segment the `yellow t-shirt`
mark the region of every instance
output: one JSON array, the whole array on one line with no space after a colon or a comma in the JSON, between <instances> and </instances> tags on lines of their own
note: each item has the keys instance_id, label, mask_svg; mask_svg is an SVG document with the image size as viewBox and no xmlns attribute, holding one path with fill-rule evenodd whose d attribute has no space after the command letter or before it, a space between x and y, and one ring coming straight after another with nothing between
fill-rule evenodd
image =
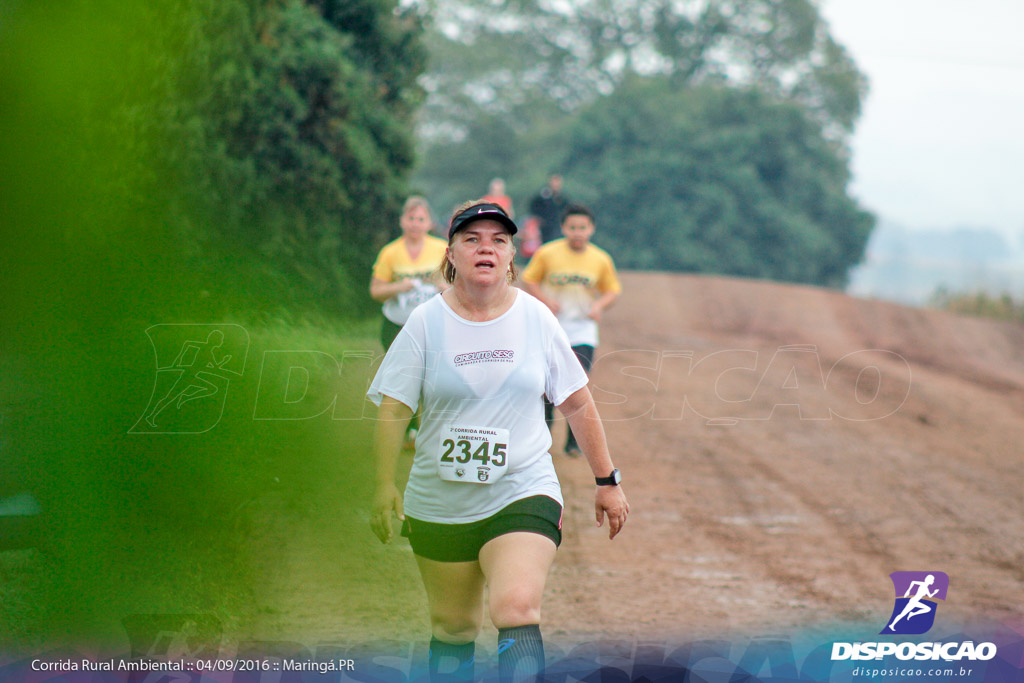
<instances>
[{"instance_id":1,"label":"yellow t-shirt","mask_svg":"<svg viewBox=\"0 0 1024 683\"><path fill-rule=\"evenodd\" d=\"M438 288L435 284L438 269L443 258L447 244L446 240L427 234L424 239L424 243L416 259L411 259L406 248L404 238L400 237L384 246L379 253L372 270L373 278L389 283L410 279L417 281L417 286L411 290L392 297L383 304L383 315L396 324L403 326L412 310L438 292Z\"/></svg>"},{"instance_id":2,"label":"yellow t-shirt","mask_svg":"<svg viewBox=\"0 0 1024 683\"><path fill-rule=\"evenodd\" d=\"M592 303L603 294L610 292L621 292L621 287L613 261L609 254L591 243L581 252L572 251L564 237L545 244L540 247L522 273L522 280L540 285L546 295L558 302L560 311L557 316L572 345L598 345L598 324L588 317Z\"/></svg>"}]
</instances>

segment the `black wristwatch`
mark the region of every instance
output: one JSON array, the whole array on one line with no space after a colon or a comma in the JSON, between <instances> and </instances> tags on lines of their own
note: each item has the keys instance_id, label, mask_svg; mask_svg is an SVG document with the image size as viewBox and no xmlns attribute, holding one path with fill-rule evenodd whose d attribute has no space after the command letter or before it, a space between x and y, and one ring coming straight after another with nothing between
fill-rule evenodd
<instances>
[{"instance_id":1,"label":"black wristwatch","mask_svg":"<svg viewBox=\"0 0 1024 683\"><path fill-rule=\"evenodd\" d=\"M596 484L599 486L616 486L620 484L622 477L619 469L616 468L612 470L611 474L606 477L595 477Z\"/></svg>"}]
</instances>

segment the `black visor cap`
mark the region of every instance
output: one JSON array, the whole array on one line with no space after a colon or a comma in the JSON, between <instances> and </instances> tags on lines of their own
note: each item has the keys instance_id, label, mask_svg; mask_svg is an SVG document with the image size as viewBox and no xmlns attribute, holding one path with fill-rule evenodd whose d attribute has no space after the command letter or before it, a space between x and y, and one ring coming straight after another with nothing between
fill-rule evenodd
<instances>
[{"instance_id":1,"label":"black visor cap","mask_svg":"<svg viewBox=\"0 0 1024 683\"><path fill-rule=\"evenodd\" d=\"M480 220L493 220L503 225L511 235L515 235L518 229L514 221L498 206L494 204L484 203L469 208L454 219L449 230L449 238L453 237L459 230L463 229L473 222Z\"/></svg>"}]
</instances>

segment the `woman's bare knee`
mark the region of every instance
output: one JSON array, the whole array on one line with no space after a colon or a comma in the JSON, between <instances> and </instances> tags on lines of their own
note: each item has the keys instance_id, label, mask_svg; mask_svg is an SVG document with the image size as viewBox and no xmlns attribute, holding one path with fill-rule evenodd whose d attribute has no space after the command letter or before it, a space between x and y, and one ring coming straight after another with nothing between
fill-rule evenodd
<instances>
[{"instance_id":1,"label":"woman's bare knee","mask_svg":"<svg viewBox=\"0 0 1024 683\"><path fill-rule=\"evenodd\" d=\"M463 644L475 640L481 629L483 620L483 605L484 577L477 562L444 563L417 556L417 561L427 594L433 635L444 643Z\"/></svg>"},{"instance_id":2,"label":"woman's bare knee","mask_svg":"<svg viewBox=\"0 0 1024 683\"><path fill-rule=\"evenodd\" d=\"M541 596L529 586L513 586L497 594L492 592L489 598L489 609L492 622L498 628L505 628L540 623L541 603Z\"/></svg>"},{"instance_id":3,"label":"woman's bare knee","mask_svg":"<svg viewBox=\"0 0 1024 683\"><path fill-rule=\"evenodd\" d=\"M540 623L541 602L548 571L555 554L555 543L549 538L535 533L521 532L499 536L485 545L480 554L481 568L488 581L489 591L488 603L492 622L498 629Z\"/></svg>"},{"instance_id":4,"label":"woman's bare knee","mask_svg":"<svg viewBox=\"0 0 1024 683\"><path fill-rule=\"evenodd\" d=\"M474 641L479 634L482 626L482 618L477 618L467 615L432 615L431 619L432 631L433 636L443 642L455 644L462 644Z\"/></svg>"}]
</instances>

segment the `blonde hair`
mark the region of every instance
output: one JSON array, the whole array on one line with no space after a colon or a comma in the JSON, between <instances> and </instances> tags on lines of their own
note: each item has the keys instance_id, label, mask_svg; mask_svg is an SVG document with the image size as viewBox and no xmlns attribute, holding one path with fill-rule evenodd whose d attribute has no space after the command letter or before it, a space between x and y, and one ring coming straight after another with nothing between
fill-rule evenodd
<instances>
[{"instance_id":1,"label":"blonde hair","mask_svg":"<svg viewBox=\"0 0 1024 683\"><path fill-rule=\"evenodd\" d=\"M446 283L453 284L457 273L454 266L449 259L446 251L439 267L439 273ZM484 200L479 199L467 201L459 205L455 208L449 221L449 231L456 218L469 209L482 204L491 204ZM510 264L510 269L506 274L506 278L510 284L514 283L518 278L518 272L514 260ZM449 233L448 242L450 247L455 236ZM501 207L496 207L502 210L502 213L505 213Z\"/></svg>"},{"instance_id":2,"label":"blonde hair","mask_svg":"<svg viewBox=\"0 0 1024 683\"><path fill-rule=\"evenodd\" d=\"M431 212L428 202L425 197L418 195L412 195L407 198L403 204L402 213L403 215L408 213L415 208L421 207L425 209L429 215Z\"/></svg>"}]
</instances>

